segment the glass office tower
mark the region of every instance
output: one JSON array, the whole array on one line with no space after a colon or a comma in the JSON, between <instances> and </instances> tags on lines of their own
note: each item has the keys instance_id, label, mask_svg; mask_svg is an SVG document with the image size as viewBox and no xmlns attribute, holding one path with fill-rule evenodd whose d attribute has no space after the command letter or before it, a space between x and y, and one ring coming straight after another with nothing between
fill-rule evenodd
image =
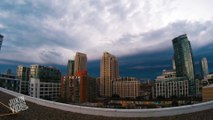
<instances>
[{"instance_id":1,"label":"glass office tower","mask_svg":"<svg viewBox=\"0 0 213 120\"><path fill-rule=\"evenodd\" d=\"M177 77L187 77L189 81L189 95L194 96L196 95L195 82L195 76L194 65L192 53L191 45L189 40L188 39L186 34L185 34L177 37L172 40L173 44L174 54L174 58L176 67L176 71Z\"/></svg>"}]
</instances>

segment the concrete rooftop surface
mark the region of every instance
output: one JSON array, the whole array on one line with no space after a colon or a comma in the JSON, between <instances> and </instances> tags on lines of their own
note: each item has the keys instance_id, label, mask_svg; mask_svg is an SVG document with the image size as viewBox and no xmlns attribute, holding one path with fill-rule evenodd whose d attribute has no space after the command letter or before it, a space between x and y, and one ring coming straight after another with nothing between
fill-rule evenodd
<instances>
[{"instance_id":1,"label":"concrete rooftop surface","mask_svg":"<svg viewBox=\"0 0 213 120\"><path fill-rule=\"evenodd\" d=\"M0 116L0 120L213 120L213 109L207 110L205 111L192 113L188 114L173 116L166 117L146 118L125 118L107 117L99 116L87 115L69 112L51 108L46 107L42 106L26 101L27 105L28 107L29 105L29 109L22 111L17 114L5 116ZM9 100L10 99L15 97L12 96L7 94L0 91L0 102L3 103L8 106ZM3 114L10 112L6 107L1 104L0 105L0 115Z\"/></svg>"}]
</instances>

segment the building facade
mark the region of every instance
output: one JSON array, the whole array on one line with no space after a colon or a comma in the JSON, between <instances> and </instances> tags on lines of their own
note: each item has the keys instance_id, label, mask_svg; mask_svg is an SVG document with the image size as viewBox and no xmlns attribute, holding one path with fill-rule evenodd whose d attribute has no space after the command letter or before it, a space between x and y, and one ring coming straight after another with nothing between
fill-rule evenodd
<instances>
[{"instance_id":1,"label":"building facade","mask_svg":"<svg viewBox=\"0 0 213 120\"><path fill-rule=\"evenodd\" d=\"M213 99L213 84L211 84L202 88L202 96L203 102L210 101L212 101Z\"/></svg>"},{"instance_id":2,"label":"building facade","mask_svg":"<svg viewBox=\"0 0 213 120\"><path fill-rule=\"evenodd\" d=\"M68 60L67 70L68 72L68 76L74 76L74 72L75 62L74 60Z\"/></svg>"},{"instance_id":3,"label":"building facade","mask_svg":"<svg viewBox=\"0 0 213 120\"><path fill-rule=\"evenodd\" d=\"M206 59L205 57L201 59L200 63L201 71L201 75L203 79L207 79L208 74L209 74L208 68L208 64L207 57Z\"/></svg>"},{"instance_id":4,"label":"building facade","mask_svg":"<svg viewBox=\"0 0 213 120\"><path fill-rule=\"evenodd\" d=\"M0 34L0 49L1 51L1 47L3 42L3 38L4 36Z\"/></svg>"},{"instance_id":5,"label":"building facade","mask_svg":"<svg viewBox=\"0 0 213 120\"><path fill-rule=\"evenodd\" d=\"M72 102L73 88L73 84L72 84L74 77L75 76L62 76L61 81L61 90L60 88L61 92L61 97L67 102Z\"/></svg>"},{"instance_id":6,"label":"building facade","mask_svg":"<svg viewBox=\"0 0 213 120\"><path fill-rule=\"evenodd\" d=\"M194 65L192 51L190 41L188 39L186 34L185 34L177 37L172 40L173 43L174 55L176 69L176 73L177 77L185 77L189 80L188 85L189 83L189 93L191 96L195 96L196 95L195 86L195 76Z\"/></svg>"},{"instance_id":7,"label":"building facade","mask_svg":"<svg viewBox=\"0 0 213 120\"><path fill-rule=\"evenodd\" d=\"M30 75L30 68L29 67L25 67L21 65L19 65L17 69L17 77L20 81L20 87L18 88L20 88L19 92L23 94L28 95L29 93L29 81L30 77L29 79Z\"/></svg>"},{"instance_id":8,"label":"building facade","mask_svg":"<svg viewBox=\"0 0 213 120\"><path fill-rule=\"evenodd\" d=\"M97 96L97 92L96 79L88 76L86 71L81 71L83 72L78 72L72 81L73 90L73 94L72 96L73 102L77 103L94 102L95 102L96 96Z\"/></svg>"},{"instance_id":9,"label":"building facade","mask_svg":"<svg viewBox=\"0 0 213 120\"><path fill-rule=\"evenodd\" d=\"M18 78L17 80L17 76L10 74L0 74L0 87L10 90L14 91L19 92L19 87L20 81Z\"/></svg>"},{"instance_id":10,"label":"building facade","mask_svg":"<svg viewBox=\"0 0 213 120\"><path fill-rule=\"evenodd\" d=\"M59 82L61 78L61 74L60 70L57 69L53 67L49 66L35 65L31 65L30 72L30 77L33 78L39 78L40 80L45 82L46 80L47 82L54 81L52 82L56 81Z\"/></svg>"},{"instance_id":11,"label":"building facade","mask_svg":"<svg viewBox=\"0 0 213 120\"><path fill-rule=\"evenodd\" d=\"M119 71L118 62L117 58L113 55L107 52L104 52L104 53L101 60L101 67L100 71L101 69L100 78L100 95L103 97L111 97L113 92L112 91L112 82L113 80L118 78L119 76Z\"/></svg>"},{"instance_id":12,"label":"building facade","mask_svg":"<svg viewBox=\"0 0 213 120\"><path fill-rule=\"evenodd\" d=\"M114 80L113 81L113 95L118 95L122 98L135 98L139 96L140 94L140 81L135 78L131 77L124 77L122 78L118 78Z\"/></svg>"},{"instance_id":13,"label":"building facade","mask_svg":"<svg viewBox=\"0 0 213 120\"><path fill-rule=\"evenodd\" d=\"M153 88L153 93L152 91L153 98L163 97L165 98L169 98L174 96L179 97L185 97L189 96L188 85L189 87L188 83L188 79L185 77L176 77L172 78L168 78L157 80L155 82Z\"/></svg>"},{"instance_id":14,"label":"building facade","mask_svg":"<svg viewBox=\"0 0 213 120\"><path fill-rule=\"evenodd\" d=\"M30 96L32 97L41 98L43 99L56 101L60 96L60 83L56 82L43 82L39 79L37 78L30 78Z\"/></svg>"},{"instance_id":15,"label":"building facade","mask_svg":"<svg viewBox=\"0 0 213 120\"><path fill-rule=\"evenodd\" d=\"M189 91L188 89L189 85L188 80L186 77L176 77L176 71L172 70L163 70L162 73L162 75L158 76L157 77L153 86L153 93L152 91L153 98L163 97L165 98L169 98L173 96L180 97L187 97L189 95Z\"/></svg>"},{"instance_id":16,"label":"building facade","mask_svg":"<svg viewBox=\"0 0 213 120\"><path fill-rule=\"evenodd\" d=\"M76 73L83 71L87 71L87 55L83 53L77 52L75 56L74 71L75 71L74 74L78 74Z\"/></svg>"},{"instance_id":17,"label":"building facade","mask_svg":"<svg viewBox=\"0 0 213 120\"><path fill-rule=\"evenodd\" d=\"M30 96L44 99L53 100L58 100L56 99L60 97L60 87L61 74L59 70L53 67L49 66L35 65L31 65L30 74L30 85L29 90Z\"/></svg>"}]
</instances>

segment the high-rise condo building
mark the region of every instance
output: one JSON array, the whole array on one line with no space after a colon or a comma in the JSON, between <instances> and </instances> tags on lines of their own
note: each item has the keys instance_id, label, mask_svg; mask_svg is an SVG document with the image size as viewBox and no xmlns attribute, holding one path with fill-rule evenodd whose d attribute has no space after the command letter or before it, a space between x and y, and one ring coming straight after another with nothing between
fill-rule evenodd
<instances>
[{"instance_id":1,"label":"high-rise condo building","mask_svg":"<svg viewBox=\"0 0 213 120\"><path fill-rule=\"evenodd\" d=\"M73 89L74 71L75 64L74 60L68 60L67 69L67 75L63 76L62 75L61 82L61 97L64 101L69 102L71 102L72 101Z\"/></svg>"},{"instance_id":2,"label":"high-rise condo building","mask_svg":"<svg viewBox=\"0 0 213 120\"><path fill-rule=\"evenodd\" d=\"M208 68L208 64L207 57L206 59L205 57L201 59L200 63L201 71L201 75L203 79L206 79L209 73Z\"/></svg>"},{"instance_id":3,"label":"high-rise condo building","mask_svg":"<svg viewBox=\"0 0 213 120\"><path fill-rule=\"evenodd\" d=\"M185 34L177 37L172 40L173 43L174 55L176 69L176 73L177 77L187 77L187 78L189 81L189 94L193 96L194 95L196 95L195 82L195 76L194 65L192 53L191 45L189 40L188 39L186 34Z\"/></svg>"},{"instance_id":4,"label":"high-rise condo building","mask_svg":"<svg viewBox=\"0 0 213 120\"><path fill-rule=\"evenodd\" d=\"M61 97L64 101L69 102L73 101L72 100L73 90L73 86L72 85L74 76L62 76L61 81L61 92L60 90L61 94Z\"/></svg>"},{"instance_id":5,"label":"high-rise condo building","mask_svg":"<svg viewBox=\"0 0 213 120\"><path fill-rule=\"evenodd\" d=\"M20 88L19 92L23 94L28 95L29 86L30 68L29 67L25 67L21 65L19 65L17 69L17 77L20 81L20 87L18 88Z\"/></svg>"},{"instance_id":6,"label":"high-rise condo building","mask_svg":"<svg viewBox=\"0 0 213 120\"><path fill-rule=\"evenodd\" d=\"M104 53L101 60L101 65L100 82L100 95L103 97L111 97L113 92L112 91L112 81L117 78L119 77L119 71L118 62L117 58L113 55L107 52L104 52Z\"/></svg>"},{"instance_id":7,"label":"high-rise condo building","mask_svg":"<svg viewBox=\"0 0 213 120\"><path fill-rule=\"evenodd\" d=\"M0 49L1 51L1 47L3 42L3 38L4 36L0 34Z\"/></svg>"},{"instance_id":8,"label":"high-rise condo building","mask_svg":"<svg viewBox=\"0 0 213 120\"><path fill-rule=\"evenodd\" d=\"M77 52L75 56L74 71L75 71L74 74L78 74L76 73L83 71L87 71L87 55L83 53Z\"/></svg>"},{"instance_id":9,"label":"high-rise condo building","mask_svg":"<svg viewBox=\"0 0 213 120\"><path fill-rule=\"evenodd\" d=\"M75 64L74 60L68 60L68 66L67 64L68 69L67 67L68 71L68 76L74 76L74 68Z\"/></svg>"}]
</instances>

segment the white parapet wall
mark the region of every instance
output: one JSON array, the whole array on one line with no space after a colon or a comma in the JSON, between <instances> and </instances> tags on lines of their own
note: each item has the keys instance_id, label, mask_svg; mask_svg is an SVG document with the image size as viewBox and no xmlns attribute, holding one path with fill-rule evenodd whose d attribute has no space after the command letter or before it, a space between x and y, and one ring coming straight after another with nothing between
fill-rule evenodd
<instances>
[{"instance_id":1,"label":"white parapet wall","mask_svg":"<svg viewBox=\"0 0 213 120\"><path fill-rule=\"evenodd\" d=\"M190 113L207 110L209 109L213 109L213 101L206 102L192 105L181 106L177 107L164 108L146 109L115 109L101 108L87 107L75 105L66 104L62 103L45 100L41 99L35 98L28 96L15 92L5 89L0 87L0 91L1 91L10 95L18 97L19 96L24 96L26 100L36 104L48 107L72 112L77 113L92 115L100 116L115 117L158 117L169 116L185 114Z\"/></svg>"}]
</instances>

